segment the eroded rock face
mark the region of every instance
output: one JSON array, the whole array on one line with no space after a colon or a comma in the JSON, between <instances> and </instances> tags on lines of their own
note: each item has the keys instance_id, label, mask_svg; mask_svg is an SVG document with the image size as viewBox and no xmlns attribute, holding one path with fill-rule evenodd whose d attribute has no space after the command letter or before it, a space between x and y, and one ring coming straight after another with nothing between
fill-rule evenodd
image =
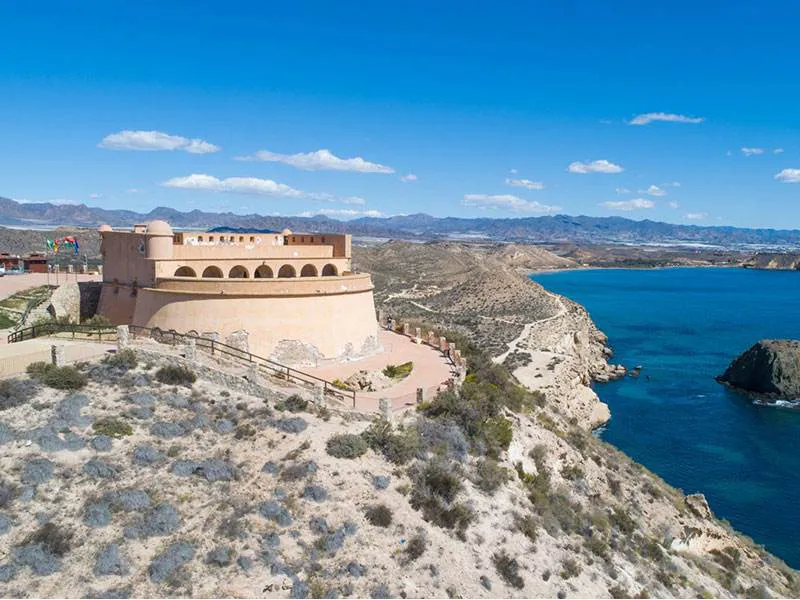
<instances>
[{"instance_id":1,"label":"eroded rock face","mask_svg":"<svg viewBox=\"0 0 800 600\"><path fill-rule=\"evenodd\" d=\"M753 394L767 396L779 399L794 400L800 398L800 340L761 340L734 360L722 375L717 377L717 381L739 390Z\"/></svg>"}]
</instances>

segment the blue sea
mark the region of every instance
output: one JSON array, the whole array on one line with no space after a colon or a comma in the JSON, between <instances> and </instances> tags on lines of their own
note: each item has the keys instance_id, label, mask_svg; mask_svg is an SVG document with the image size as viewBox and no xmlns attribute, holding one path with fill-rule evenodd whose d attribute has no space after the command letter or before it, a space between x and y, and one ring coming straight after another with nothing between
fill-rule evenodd
<instances>
[{"instance_id":1,"label":"blue sea","mask_svg":"<svg viewBox=\"0 0 800 600\"><path fill-rule=\"evenodd\" d=\"M795 568L800 568L800 410L761 406L715 382L714 377L723 372L731 360L761 338L800 338L800 273L717 268L678 268L651 270L582 270L541 274L531 277L549 290L568 297L586 307L598 327L607 334L615 356L611 359L630 368L642 364L641 376L595 386L600 398L610 406L612 419L601 436L684 492L704 492L713 511Z\"/></svg>"}]
</instances>

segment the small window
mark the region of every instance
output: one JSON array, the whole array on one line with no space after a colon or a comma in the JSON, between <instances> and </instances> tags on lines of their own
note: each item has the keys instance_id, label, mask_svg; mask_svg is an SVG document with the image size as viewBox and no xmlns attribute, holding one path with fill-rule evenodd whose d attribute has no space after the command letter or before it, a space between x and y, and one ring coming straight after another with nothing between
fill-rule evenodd
<instances>
[{"instance_id":1,"label":"small window","mask_svg":"<svg viewBox=\"0 0 800 600\"><path fill-rule=\"evenodd\" d=\"M239 243L243 243L244 241L244 236L240 236L239 239Z\"/></svg>"},{"instance_id":2,"label":"small window","mask_svg":"<svg viewBox=\"0 0 800 600\"><path fill-rule=\"evenodd\" d=\"M198 236L198 242L203 242L203 236Z\"/></svg>"},{"instance_id":3,"label":"small window","mask_svg":"<svg viewBox=\"0 0 800 600\"><path fill-rule=\"evenodd\" d=\"M251 244L255 242L255 240L254 236L250 236L249 240Z\"/></svg>"},{"instance_id":4,"label":"small window","mask_svg":"<svg viewBox=\"0 0 800 600\"><path fill-rule=\"evenodd\" d=\"M214 236L209 236L209 242L214 242Z\"/></svg>"},{"instance_id":5,"label":"small window","mask_svg":"<svg viewBox=\"0 0 800 600\"><path fill-rule=\"evenodd\" d=\"M230 240L228 241L233 242L235 241L235 236L230 236Z\"/></svg>"},{"instance_id":6,"label":"small window","mask_svg":"<svg viewBox=\"0 0 800 600\"><path fill-rule=\"evenodd\" d=\"M325 237L322 237L321 242L324 244L326 240L325 241Z\"/></svg>"}]
</instances>

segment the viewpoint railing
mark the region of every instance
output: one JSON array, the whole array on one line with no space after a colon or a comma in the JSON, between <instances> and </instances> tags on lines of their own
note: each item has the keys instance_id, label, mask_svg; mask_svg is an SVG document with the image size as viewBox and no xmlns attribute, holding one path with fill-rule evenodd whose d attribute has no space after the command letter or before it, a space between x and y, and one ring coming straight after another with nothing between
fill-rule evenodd
<instances>
[{"instance_id":1,"label":"viewpoint railing","mask_svg":"<svg viewBox=\"0 0 800 600\"><path fill-rule=\"evenodd\" d=\"M166 331L156 328L129 326L129 333L132 338L150 339L163 344L174 346L193 340L197 349L208 352L213 356L219 355L255 365L264 370L270 375L284 380L322 388L324 394L333 396L343 400L351 401L354 408L356 404L356 391L338 388L331 382L313 375L254 354L246 350L209 338L188 334L182 334L172 330ZM117 326L77 324L49 322L31 326L11 333L7 338L9 344L45 336L66 334L73 339L81 339L100 342L105 341L111 342L117 339Z\"/></svg>"}]
</instances>

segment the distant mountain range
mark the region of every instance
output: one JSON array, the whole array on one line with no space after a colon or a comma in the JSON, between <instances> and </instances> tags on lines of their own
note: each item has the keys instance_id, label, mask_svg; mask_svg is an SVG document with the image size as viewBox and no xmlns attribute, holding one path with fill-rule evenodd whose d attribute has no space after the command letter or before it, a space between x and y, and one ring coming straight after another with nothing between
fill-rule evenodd
<instances>
[{"instance_id":1,"label":"distant mountain range","mask_svg":"<svg viewBox=\"0 0 800 600\"><path fill-rule=\"evenodd\" d=\"M534 243L539 242L619 243L642 244L707 244L725 247L752 246L800 248L800 230L753 229L724 226L677 225L648 220L637 221L620 217L597 217L561 215L517 218L439 218L424 214L417 214L379 218L369 217L342 222L325 216L305 217L270 216L254 214L214 213L196 210L185 212L161 206L145 214L125 210L111 210L83 205L60 205L49 203L22 203L0 197L0 225L35 228L64 226L95 227L105 223L115 226L128 226L156 219L166 220L177 228L235 228L279 230L287 227L299 231L349 232L355 235L426 240L447 238L468 239L473 238Z\"/></svg>"}]
</instances>

